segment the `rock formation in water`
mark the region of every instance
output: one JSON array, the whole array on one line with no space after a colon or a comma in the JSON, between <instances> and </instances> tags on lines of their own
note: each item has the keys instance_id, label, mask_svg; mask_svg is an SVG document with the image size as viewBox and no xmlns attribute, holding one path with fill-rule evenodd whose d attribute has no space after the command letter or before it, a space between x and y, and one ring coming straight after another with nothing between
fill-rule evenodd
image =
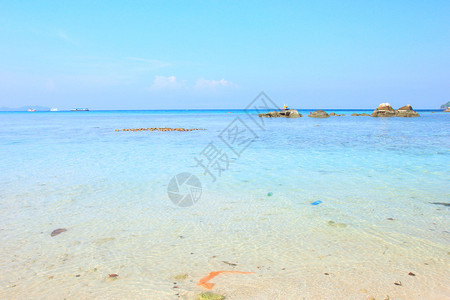
<instances>
[{"instance_id":1,"label":"rock formation in water","mask_svg":"<svg viewBox=\"0 0 450 300\"><path fill-rule=\"evenodd\" d=\"M180 131L191 131L204 130L206 129L201 129L195 128L191 129L179 128L134 128L130 129L117 129L114 131L134 131L132 132L141 131Z\"/></svg>"},{"instance_id":2,"label":"rock formation in water","mask_svg":"<svg viewBox=\"0 0 450 300\"><path fill-rule=\"evenodd\" d=\"M277 117L294 118L298 118L303 116L295 109L282 109L284 110L277 111L273 111L266 113L259 114L259 117L270 117L268 118Z\"/></svg>"},{"instance_id":3,"label":"rock formation in water","mask_svg":"<svg viewBox=\"0 0 450 300\"><path fill-rule=\"evenodd\" d=\"M317 118L326 118L330 117L330 115L324 111L322 110L316 110L318 111L311 112L308 116L308 117Z\"/></svg>"},{"instance_id":4,"label":"rock formation in water","mask_svg":"<svg viewBox=\"0 0 450 300\"><path fill-rule=\"evenodd\" d=\"M352 113L351 116L371 116L369 114L365 113L360 113L362 114L356 113Z\"/></svg>"},{"instance_id":5,"label":"rock formation in water","mask_svg":"<svg viewBox=\"0 0 450 300\"><path fill-rule=\"evenodd\" d=\"M420 115L416 112L415 112L411 106L412 105L407 105L400 108L395 111L395 116L398 117L419 117Z\"/></svg>"},{"instance_id":6,"label":"rock formation in water","mask_svg":"<svg viewBox=\"0 0 450 300\"><path fill-rule=\"evenodd\" d=\"M345 116L345 114L337 114L333 112L332 112L328 115L331 116Z\"/></svg>"},{"instance_id":7,"label":"rock formation in water","mask_svg":"<svg viewBox=\"0 0 450 300\"><path fill-rule=\"evenodd\" d=\"M445 110L443 111L445 112L450 112L450 107L449 107Z\"/></svg>"},{"instance_id":8,"label":"rock formation in water","mask_svg":"<svg viewBox=\"0 0 450 300\"><path fill-rule=\"evenodd\" d=\"M371 117L392 117L396 114L394 110L389 103L381 103L377 109L371 114Z\"/></svg>"}]
</instances>

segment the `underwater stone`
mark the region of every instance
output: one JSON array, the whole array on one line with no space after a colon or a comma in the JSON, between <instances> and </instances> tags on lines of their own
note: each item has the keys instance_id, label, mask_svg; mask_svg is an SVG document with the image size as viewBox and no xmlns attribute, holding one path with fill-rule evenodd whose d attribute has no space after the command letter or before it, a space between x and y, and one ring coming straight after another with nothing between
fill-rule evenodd
<instances>
[{"instance_id":1,"label":"underwater stone","mask_svg":"<svg viewBox=\"0 0 450 300\"><path fill-rule=\"evenodd\" d=\"M188 274L180 274L173 277L175 278L173 279L178 280L185 280L188 276Z\"/></svg>"},{"instance_id":2,"label":"underwater stone","mask_svg":"<svg viewBox=\"0 0 450 300\"><path fill-rule=\"evenodd\" d=\"M202 293L198 295L198 299L201 300L221 300L225 299L225 297L221 295L212 293L213 292L202 292Z\"/></svg>"}]
</instances>

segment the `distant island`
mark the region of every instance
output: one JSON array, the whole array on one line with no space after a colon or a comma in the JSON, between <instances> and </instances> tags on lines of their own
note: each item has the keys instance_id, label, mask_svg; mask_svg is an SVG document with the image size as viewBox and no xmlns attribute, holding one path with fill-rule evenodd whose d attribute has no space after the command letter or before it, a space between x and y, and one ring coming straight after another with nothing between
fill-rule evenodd
<instances>
[{"instance_id":1,"label":"distant island","mask_svg":"<svg viewBox=\"0 0 450 300\"><path fill-rule=\"evenodd\" d=\"M48 107L39 106L35 105L36 106L25 106L17 108L1 107L0 106L0 111L27 111L31 110L40 111L48 111L51 109Z\"/></svg>"},{"instance_id":2,"label":"distant island","mask_svg":"<svg viewBox=\"0 0 450 300\"><path fill-rule=\"evenodd\" d=\"M449 101L445 104L441 105L440 109L441 108L442 109L446 109L450 107L450 101Z\"/></svg>"}]
</instances>

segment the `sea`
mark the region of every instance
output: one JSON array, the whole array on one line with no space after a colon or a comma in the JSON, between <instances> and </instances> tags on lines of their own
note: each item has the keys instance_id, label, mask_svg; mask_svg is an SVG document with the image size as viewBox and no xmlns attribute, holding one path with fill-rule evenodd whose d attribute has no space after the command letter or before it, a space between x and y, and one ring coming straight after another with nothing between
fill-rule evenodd
<instances>
[{"instance_id":1,"label":"sea","mask_svg":"<svg viewBox=\"0 0 450 300\"><path fill-rule=\"evenodd\" d=\"M350 115L354 113L372 113L368 110L325 110L346 115L320 119L306 117L312 110L299 110L303 118L259 118L256 110L151 110L147 111L110 111L0 112L0 299L198 299L200 293L211 292L229 299L450 299L450 112L418 110L419 118L377 118ZM198 283L202 278L215 271L240 271L221 273L209 281L214 286L209 290ZM123 129L156 128L205 129L190 131L123 131Z\"/></svg>"}]
</instances>

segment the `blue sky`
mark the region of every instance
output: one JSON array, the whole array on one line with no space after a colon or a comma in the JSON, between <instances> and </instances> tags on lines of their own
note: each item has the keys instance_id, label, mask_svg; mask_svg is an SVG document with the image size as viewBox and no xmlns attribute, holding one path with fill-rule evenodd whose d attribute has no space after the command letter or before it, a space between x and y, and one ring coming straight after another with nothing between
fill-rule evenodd
<instances>
[{"instance_id":1,"label":"blue sky","mask_svg":"<svg viewBox=\"0 0 450 300\"><path fill-rule=\"evenodd\" d=\"M60 1L0 1L0 106L17 107L28 105L39 105L69 109L73 107L87 107L94 109L244 108L260 91L265 91L275 102L299 108L373 108L382 102L390 102L395 108L409 103L418 108L436 108L450 100L450 1L192 1Z\"/></svg>"}]
</instances>

